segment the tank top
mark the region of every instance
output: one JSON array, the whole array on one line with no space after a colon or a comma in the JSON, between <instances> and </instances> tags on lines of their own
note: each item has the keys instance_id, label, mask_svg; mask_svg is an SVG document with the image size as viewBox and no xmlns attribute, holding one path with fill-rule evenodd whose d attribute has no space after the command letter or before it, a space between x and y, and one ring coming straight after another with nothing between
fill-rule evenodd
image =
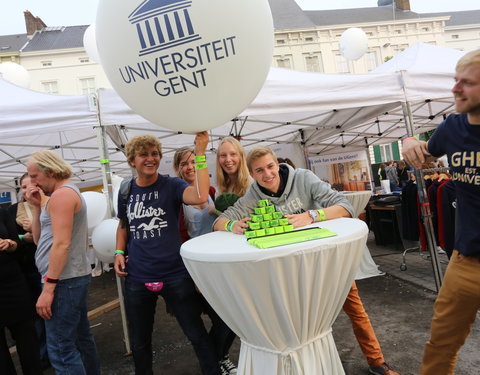
<instances>
[{"instance_id":1,"label":"tank top","mask_svg":"<svg viewBox=\"0 0 480 375\"><path fill-rule=\"evenodd\" d=\"M68 258L60 277L61 280L88 275L92 271L87 259L88 236L87 217L87 209L86 204L78 188L72 184L65 184L59 188L68 188L72 189L79 195L82 205L80 210L74 214L70 248L68 250ZM53 242L52 224L50 215L47 211L48 203L41 209L40 219L41 231L36 253L35 255L37 267L43 279L46 275L48 268L50 252Z\"/></svg>"}]
</instances>

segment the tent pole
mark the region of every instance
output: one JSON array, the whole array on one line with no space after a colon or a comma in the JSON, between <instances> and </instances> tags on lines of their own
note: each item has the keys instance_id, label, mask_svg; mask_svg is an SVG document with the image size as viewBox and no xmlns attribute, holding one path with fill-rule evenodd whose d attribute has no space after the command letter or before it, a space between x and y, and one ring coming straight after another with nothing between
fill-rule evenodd
<instances>
[{"instance_id":1,"label":"tent pole","mask_svg":"<svg viewBox=\"0 0 480 375\"><path fill-rule=\"evenodd\" d=\"M98 146L100 153L104 191L106 191L109 216L110 218L115 216L113 205L113 199L112 184L110 164L108 148L106 140L106 134L105 127L101 125L101 121L99 109L97 105L97 115L99 124L96 128ZM115 273L121 315L123 332L126 351L127 355L131 354L131 347L127 324L127 319L121 278Z\"/></svg>"},{"instance_id":2,"label":"tent pole","mask_svg":"<svg viewBox=\"0 0 480 375\"><path fill-rule=\"evenodd\" d=\"M439 291L443 281L443 275L438 256L431 211L423 175L420 170L415 169L415 173L417 185L417 190L421 211L421 216L427 241L427 245L430 255L437 293ZM408 136L414 136L413 123L413 119L410 104L407 100L402 105Z\"/></svg>"},{"instance_id":3,"label":"tent pole","mask_svg":"<svg viewBox=\"0 0 480 375\"><path fill-rule=\"evenodd\" d=\"M310 159L308 155L308 150L306 145L304 133L303 129L300 129L299 131L301 139L301 143L303 151L303 153L306 169L313 171L312 165L311 164Z\"/></svg>"}]
</instances>

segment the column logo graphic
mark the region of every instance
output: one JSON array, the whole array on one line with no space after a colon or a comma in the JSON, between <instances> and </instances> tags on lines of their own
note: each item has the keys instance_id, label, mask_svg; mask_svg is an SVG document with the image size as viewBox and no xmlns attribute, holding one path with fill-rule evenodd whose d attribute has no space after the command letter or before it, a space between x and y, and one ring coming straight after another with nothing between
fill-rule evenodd
<instances>
[{"instance_id":1,"label":"column logo graphic","mask_svg":"<svg viewBox=\"0 0 480 375\"><path fill-rule=\"evenodd\" d=\"M140 47L139 56L142 56L199 40L202 38L195 31L189 13L192 2L191 0L145 0L128 16L129 21L136 29Z\"/></svg>"}]
</instances>

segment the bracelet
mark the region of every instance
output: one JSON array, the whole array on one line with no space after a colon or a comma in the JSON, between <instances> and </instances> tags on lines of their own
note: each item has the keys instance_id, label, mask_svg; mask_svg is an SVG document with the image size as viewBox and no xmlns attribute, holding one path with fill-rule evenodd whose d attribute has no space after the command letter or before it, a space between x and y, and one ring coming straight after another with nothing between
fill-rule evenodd
<instances>
[{"instance_id":1,"label":"bracelet","mask_svg":"<svg viewBox=\"0 0 480 375\"><path fill-rule=\"evenodd\" d=\"M206 162L206 155L196 155L195 158L195 162Z\"/></svg>"},{"instance_id":2,"label":"bracelet","mask_svg":"<svg viewBox=\"0 0 480 375\"><path fill-rule=\"evenodd\" d=\"M197 170L201 170L207 168L207 163L205 162L197 163L196 161L195 165L195 169Z\"/></svg>"},{"instance_id":3,"label":"bracelet","mask_svg":"<svg viewBox=\"0 0 480 375\"><path fill-rule=\"evenodd\" d=\"M326 219L326 215L323 209L321 209L317 210L317 211L319 215L319 221L322 222L320 221L325 221Z\"/></svg>"},{"instance_id":4,"label":"bracelet","mask_svg":"<svg viewBox=\"0 0 480 375\"><path fill-rule=\"evenodd\" d=\"M123 255L126 253L122 250L118 250L118 249L114 251L114 255L116 256L117 255Z\"/></svg>"},{"instance_id":5,"label":"bracelet","mask_svg":"<svg viewBox=\"0 0 480 375\"><path fill-rule=\"evenodd\" d=\"M22 243L24 241L24 237L25 235L24 234L20 234L19 237L19 239Z\"/></svg>"},{"instance_id":6,"label":"bracelet","mask_svg":"<svg viewBox=\"0 0 480 375\"><path fill-rule=\"evenodd\" d=\"M224 229L226 231L228 231L228 227L231 222L232 221L228 220L225 222Z\"/></svg>"},{"instance_id":7,"label":"bracelet","mask_svg":"<svg viewBox=\"0 0 480 375\"><path fill-rule=\"evenodd\" d=\"M408 137L402 140L402 144L406 141L412 139L417 139L414 137Z\"/></svg>"},{"instance_id":8,"label":"bracelet","mask_svg":"<svg viewBox=\"0 0 480 375\"><path fill-rule=\"evenodd\" d=\"M235 220L230 222L227 230L228 232L232 232L233 231L233 227L236 222L238 222L238 220Z\"/></svg>"},{"instance_id":9,"label":"bracelet","mask_svg":"<svg viewBox=\"0 0 480 375\"><path fill-rule=\"evenodd\" d=\"M44 277L44 282L46 283L50 283L57 284L60 280L58 279L50 278L47 276Z\"/></svg>"},{"instance_id":10,"label":"bracelet","mask_svg":"<svg viewBox=\"0 0 480 375\"><path fill-rule=\"evenodd\" d=\"M217 209L212 210L212 212L217 216L219 216L222 212Z\"/></svg>"}]
</instances>

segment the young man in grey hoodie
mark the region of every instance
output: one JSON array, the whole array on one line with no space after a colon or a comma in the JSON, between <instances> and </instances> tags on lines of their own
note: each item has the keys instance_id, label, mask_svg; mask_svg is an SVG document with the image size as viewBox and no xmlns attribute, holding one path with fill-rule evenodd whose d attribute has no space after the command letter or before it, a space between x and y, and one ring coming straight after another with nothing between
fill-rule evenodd
<instances>
[{"instance_id":1,"label":"young man in grey hoodie","mask_svg":"<svg viewBox=\"0 0 480 375\"><path fill-rule=\"evenodd\" d=\"M223 212L214 224L214 230L229 230L237 234L243 234L248 225L248 217L257 205L259 200L267 199L288 218L289 223L298 228L315 222L343 217L352 217L354 213L353 208L346 197L342 194L332 189L329 184L322 181L310 170L302 169L294 169L286 164L279 164L276 155L271 149L264 147L259 147L250 151L247 157L247 163L251 176L255 181L244 196L239 199L235 204ZM385 362L380 346L358 293L355 281L342 308L351 320L355 336L367 360L370 374L385 375L400 375ZM229 225L225 226L228 221L232 221Z\"/></svg>"}]
</instances>

